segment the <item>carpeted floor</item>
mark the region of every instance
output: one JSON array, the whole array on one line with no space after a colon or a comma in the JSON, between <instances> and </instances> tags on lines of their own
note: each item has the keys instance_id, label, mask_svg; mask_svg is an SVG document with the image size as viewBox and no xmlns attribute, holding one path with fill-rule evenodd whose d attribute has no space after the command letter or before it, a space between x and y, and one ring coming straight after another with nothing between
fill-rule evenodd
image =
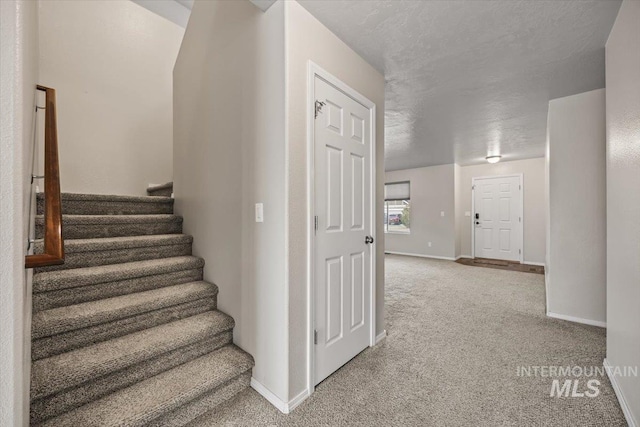
<instances>
[{"instance_id":1,"label":"carpeted floor","mask_svg":"<svg viewBox=\"0 0 640 427\"><path fill-rule=\"evenodd\" d=\"M607 377L579 377L579 391L586 391L586 379L597 379L601 384L598 397L550 397L552 378L518 376L518 366L562 366L601 367L605 352L605 329L545 318L544 275L465 266L454 262L388 255L386 259L386 329L389 336L376 347L366 350L318 386L315 393L286 417L250 388L216 410L196 419L191 426L237 425L248 426L271 425L320 426L338 425L393 426L626 426L625 421Z\"/></svg>"}]
</instances>

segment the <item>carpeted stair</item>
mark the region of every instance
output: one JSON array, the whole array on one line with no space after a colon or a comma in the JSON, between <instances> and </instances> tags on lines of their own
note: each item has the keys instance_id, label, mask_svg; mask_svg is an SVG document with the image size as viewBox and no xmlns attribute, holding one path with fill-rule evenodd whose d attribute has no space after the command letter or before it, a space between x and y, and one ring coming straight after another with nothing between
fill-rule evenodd
<instances>
[{"instance_id":1,"label":"carpeted stair","mask_svg":"<svg viewBox=\"0 0 640 427\"><path fill-rule=\"evenodd\" d=\"M191 255L192 237L182 234L182 218L173 215L173 200L168 197L144 197L62 194L63 232L66 256L64 265L36 269L33 279L32 357L31 388L31 424L51 426L182 426L248 387L253 363L251 356L232 344L233 319L216 309L218 288L202 280L204 261ZM36 238L43 235L42 198L39 194ZM36 254L42 250L41 243L36 245Z\"/></svg>"},{"instance_id":2,"label":"carpeted stair","mask_svg":"<svg viewBox=\"0 0 640 427\"><path fill-rule=\"evenodd\" d=\"M161 185L153 186L147 188L147 194L150 196L156 196L171 197L173 192L173 182L169 182Z\"/></svg>"}]
</instances>

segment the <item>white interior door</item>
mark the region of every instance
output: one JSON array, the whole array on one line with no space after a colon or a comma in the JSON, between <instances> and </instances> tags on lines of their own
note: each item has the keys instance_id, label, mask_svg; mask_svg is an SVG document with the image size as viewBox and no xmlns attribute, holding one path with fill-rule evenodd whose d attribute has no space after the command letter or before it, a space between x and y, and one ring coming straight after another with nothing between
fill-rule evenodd
<instances>
[{"instance_id":1,"label":"white interior door","mask_svg":"<svg viewBox=\"0 0 640 427\"><path fill-rule=\"evenodd\" d=\"M473 179L474 207L473 225L474 229L474 257L516 261L521 261L522 241L522 216L521 195L522 189L521 176L506 176L503 177L477 178Z\"/></svg>"},{"instance_id":2,"label":"white interior door","mask_svg":"<svg viewBox=\"0 0 640 427\"><path fill-rule=\"evenodd\" d=\"M373 251L372 244L366 242L372 233L371 214L371 170L372 164L371 145L370 110L316 75L314 82L316 100L321 103L314 125L315 209L316 213L315 260L315 384L320 382L367 347L370 342L371 255Z\"/></svg>"}]
</instances>

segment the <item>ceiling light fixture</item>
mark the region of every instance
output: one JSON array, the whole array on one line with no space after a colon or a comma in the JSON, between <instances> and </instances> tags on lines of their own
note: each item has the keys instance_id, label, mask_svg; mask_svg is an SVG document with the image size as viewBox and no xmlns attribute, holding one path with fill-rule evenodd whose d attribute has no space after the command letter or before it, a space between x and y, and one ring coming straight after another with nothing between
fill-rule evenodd
<instances>
[{"instance_id":1,"label":"ceiling light fixture","mask_svg":"<svg viewBox=\"0 0 640 427\"><path fill-rule=\"evenodd\" d=\"M493 164L499 162L502 156L500 155L494 155L490 156L487 156L486 158L487 162Z\"/></svg>"}]
</instances>

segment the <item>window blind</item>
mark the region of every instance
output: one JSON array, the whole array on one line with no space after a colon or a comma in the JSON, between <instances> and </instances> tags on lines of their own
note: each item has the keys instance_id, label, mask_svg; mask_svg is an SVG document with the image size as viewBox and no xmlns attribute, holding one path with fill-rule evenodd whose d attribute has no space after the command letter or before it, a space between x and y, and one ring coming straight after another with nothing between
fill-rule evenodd
<instances>
[{"instance_id":1,"label":"window blind","mask_svg":"<svg viewBox=\"0 0 640 427\"><path fill-rule=\"evenodd\" d=\"M410 200L410 185L409 180L405 182L401 182L391 183L385 184L385 201L400 200Z\"/></svg>"}]
</instances>

